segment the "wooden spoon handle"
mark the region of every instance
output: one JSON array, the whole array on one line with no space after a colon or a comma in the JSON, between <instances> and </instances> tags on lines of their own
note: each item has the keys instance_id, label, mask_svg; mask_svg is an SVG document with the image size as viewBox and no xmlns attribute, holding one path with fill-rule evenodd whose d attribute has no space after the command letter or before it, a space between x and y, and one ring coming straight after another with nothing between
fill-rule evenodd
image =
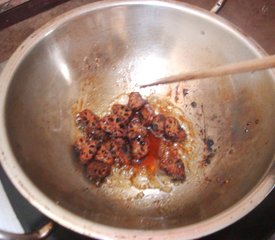
<instances>
[{"instance_id":1,"label":"wooden spoon handle","mask_svg":"<svg viewBox=\"0 0 275 240\"><path fill-rule=\"evenodd\" d=\"M212 68L208 69L184 73L172 76L162 78L152 83L142 85L139 87L146 87L155 85L171 83L183 81L187 80L200 79L211 77L223 76L226 75L245 72L254 71L270 68L275 67L275 55L270 55L272 56L267 56L259 59L255 59L226 65Z\"/></svg>"}]
</instances>

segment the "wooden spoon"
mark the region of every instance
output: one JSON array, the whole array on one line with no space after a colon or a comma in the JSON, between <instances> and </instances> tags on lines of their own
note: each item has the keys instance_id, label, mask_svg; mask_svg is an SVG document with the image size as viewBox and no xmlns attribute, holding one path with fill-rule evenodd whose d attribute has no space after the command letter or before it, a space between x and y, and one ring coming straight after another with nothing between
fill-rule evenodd
<instances>
[{"instance_id":1,"label":"wooden spoon","mask_svg":"<svg viewBox=\"0 0 275 240\"><path fill-rule=\"evenodd\" d=\"M183 73L176 75L162 78L152 83L142 85L139 87L145 87L163 84L165 84L183 81L187 80L200 79L211 77L223 76L226 75L245 72L254 71L270 68L275 67L275 55L270 55L272 56L268 56L258 59L249 60L231 64L226 65L212 68L208 69L200 70L191 72Z\"/></svg>"}]
</instances>

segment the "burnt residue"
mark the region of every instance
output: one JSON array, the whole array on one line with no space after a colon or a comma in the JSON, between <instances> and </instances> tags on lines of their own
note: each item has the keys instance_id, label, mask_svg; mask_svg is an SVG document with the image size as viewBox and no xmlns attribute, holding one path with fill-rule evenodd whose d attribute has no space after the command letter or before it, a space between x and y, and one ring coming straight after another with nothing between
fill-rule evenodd
<instances>
[{"instance_id":1,"label":"burnt residue","mask_svg":"<svg viewBox=\"0 0 275 240\"><path fill-rule=\"evenodd\" d=\"M216 183L221 184L227 184L231 181L229 179L225 179L220 177L216 177L215 180Z\"/></svg>"},{"instance_id":2,"label":"burnt residue","mask_svg":"<svg viewBox=\"0 0 275 240\"><path fill-rule=\"evenodd\" d=\"M203 161L204 165L206 166L210 164L212 160L212 158L216 155L212 152L210 153L208 153L205 157Z\"/></svg>"},{"instance_id":3,"label":"burnt residue","mask_svg":"<svg viewBox=\"0 0 275 240\"><path fill-rule=\"evenodd\" d=\"M248 121L246 124L246 126L249 126L253 123L249 121Z\"/></svg>"},{"instance_id":4,"label":"burnt residue","mask_svg":"<svg viewBox=\"0 0 275 240\"><path fill-rule=\"evenodd\" d=\"M256 120L251 120L247 121L244 127L244 133L248 133L249 131L253 129L253 127L257 127L255 126L259 124L259 119L254 119Z\"/></svg>"},{"instance_id":5,"label":"burnt residue","mask_svg":"<svg viewBox=\"0 0 275 240\"><path fill-rule=\"evenodd\" d=\"M212 161L213 157L215 156L216 150L215 148L214 150L214 145L215 143L213 139L209 137L206 136L208 135L207 132L206 120L205 118L204 107L202 103L201 106L201 115L203 122L203 127L200 131L201 135L202 135L202 139L205 145L204 153L205 151L205 153L202 160L202 165L205 166L209 165ZM193 102L194 103L196 104L197 103ZM192 107L192 102L191 105Z\"/></svg>"},{"instance_id":6,"label":"burnt residue","mask_svg":"<svg viewBox=\"0 0 275 240\"><path fill-rule=\"evenodd\" d=\"M218 117L216 114L213 114L210 119L212 121L216 120Z\"/></svg>"},{"instance_id":7,"label":"burnt residue","mask_svg":"<svg viewBox=\"0 0 275 240\"><path fill-rule=\"evenodd\" d=\"M196 108L197 107L197 103L194 101L192 102L191 103L191 107Z\"/></svg>"},{"instance_id":8,"label":"burnt residue","mask_svg":"<svg viewBox=\"0 0 275 240\"><path fill-rule=\"evenodd\" d=\"M176 103L178 102L179 98L179 93L180 95L179 90L179 85L177 85L175 91L175 98L174 99Z\"/></svg>"},{"instance_id":9,"label":"burnt residue","mask_svg":"<svg viewBox=\"0 0 275 240\"><path fill-rule=\"evenodd\" d=\"M184 97L188 95L189 94L189 90L185 88L182 90L183 94Z\"/></svg>"},{"instance_id":10,"label":"burnt residue","mask_svg":"<svg viewBox=\"0 0 275 240\"><path fill-rule=\"evenodd\" d=\"M228 152L229 155L232 155L234 152L233 148L232 150L231 148Z\"/></svg>"},{"instance_id":11,"label":"burnt residue","mask_svg":"<svg viewBox=\"0 0 275 240\"><path fill-rule=\"evenodd\" d=\"M214 143L213 139L209 138L208 138L204 140L205 143L208 151L213 151L212 147L214 144Z\"/></svg>"},{"instance_id":12,"label":"burnt residue","mask_svg":"<svg viewBox=\"0 0 275 240\"><path fill-rule=\"evenodd\" d=\"M205 176L204 180L206 181L204 182L211 183L212 181L212 179L207 176Z\"/></svg>"},{"instance_id":13,"label":"burnt residue","mask_svg":"<svg viewBox=\"0 0 275 240\"><path fill-rule=\"evenodd\" d=\"M230 182L230 178L225 178L217 176L215 177L209 178L211 177L205 176L204 181L207 183L214 183L223 185L224 184L229 184Z\"/></svg>"},{"instance_id":14,"label":"burnt residue","mask_svg":"<svg viewBox=\"0 0 275 240\"><path fill-rule=\"evenodd\" d=\"M203 123L202 122L203 126L203 129L201 131L203 136L203 140L207 139L206 138L207 133L206 135L207 132L206 121L205 117L204 108L203 104L201 104L201 111Z\"/></svg>"},{"instance_id":15,"label":"burnt residue","mask_svg":"<svg viewBox=\"0 0 275 240\"><path fill-rule=\"evenodd\" d=\"M205 166L209 165L212 161L213 157L215 156L216 150L217 149L213 149L214 143L214 141L210 138L206 138L208 139L204 139L205 146L206 150L204 151L206 151L205 155L203 159L203 165Z\"/></svg>"}]
</instances>

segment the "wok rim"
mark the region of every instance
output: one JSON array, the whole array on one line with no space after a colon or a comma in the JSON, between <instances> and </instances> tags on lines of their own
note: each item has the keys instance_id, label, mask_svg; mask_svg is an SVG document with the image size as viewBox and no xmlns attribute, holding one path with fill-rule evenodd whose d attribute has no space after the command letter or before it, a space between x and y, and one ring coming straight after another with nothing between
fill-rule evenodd
<instances>
[{"instance_id":1,"label":"wok rim","mask_svg":"<svg viewBox=\"0 0 275 240\"><path fill-rule=\"evenodd\" d=\"M31 181L21 168L17 161L9 144L8 135L5 122L6 102L8 90L14 74L28 52L45 37L63 24L83 14L105 8L126 5L153 5L166 7L185 12L190 12L197 15L202 16L222 26L243 40L259 58L268 54L252 39L231 23L223 18L205 10L186 3L182 3L171 0L108 0L93 3L82 6L69 11L55 18L30 35L17 49L9 59L1 75L0 88L0 162L11 181L22 195L34 206L45 215L67 228L87 236L103 239L133 239L137 237L141 239L193 239L207 235L226 227L241 218L255 208L273 189L275 182L275 171L274 156L267 171L254 188L241 199L232 206L220 213L200 222L182 227L159 230L144 230L128 229L113 227L93 222L81 217L58 205L49 198L38 188ZM275 72L272 70L268 70L271 75L275 83Z\"/></svg>"}]
</instances>

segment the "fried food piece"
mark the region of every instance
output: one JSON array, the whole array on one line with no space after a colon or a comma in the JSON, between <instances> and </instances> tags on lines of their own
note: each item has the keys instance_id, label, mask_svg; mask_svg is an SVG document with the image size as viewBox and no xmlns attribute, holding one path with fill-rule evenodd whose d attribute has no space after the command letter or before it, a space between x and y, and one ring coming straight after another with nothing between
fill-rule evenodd
<instances>
[{"instance_id":1,"label":"fried food piece","mask_svg":"<svg viewBox=\"0 0 275 240\"><path fill-rule=\"evenodd\" d=\"M132 116L132 111L128 106L120 104L114 104L112 107L112 113L116 115L117 117L118 115L117 121L119 121L121 123L127 124L130 120Z\"/></svg>"},{"instance_id":2,"label":"fried food piece","mask_svg":"<svg viewBox=\"0 0 275 240\"><path fill-rule=\"evenodd\" d=\"M127 135L130 140L134 139L140 136L140 137L144 137L146 136L148 132L147 130L142 124L139 118L136 115L131 121L128 126L128 133Z\"/></svg>"},{"instance_id":3,"label":"fried food piece","mask_svg":"<svg viewBox=\"0 0 275 240\"><path fill-rule=\"evenodd\" d=\"M86 137L82 137L78 138L75 142L73 146L76 151L76 152L80 152L82 148L87 146L89 141L88 140Z\"/></svg>"},{"instance_id":4,"label":"fried food piece","mask_svg":"<svg viewBox=\"0 0 275 240\"><path fill-rule=\"evenodd\" d=\"M112 148L112 145L110 141L107 141L102 144L98 150L95 156L95 160L103 162L107 164L113 165L114 159L111 152Z\"/></svg>"},{"instance_id":5,"label":"fried food piece","mask_svg":"<svg viewBox=\"0 0 275 240\"><path fill-rule=\"evenodd\" d=\"M100 119L100 121L99 121L101 129L102 129L107 133L113 137L123 137L127 136L127 127L125 124L120 122L120 117L114 114L110 114L112 115L108 115Z\"/></svg>"},{"instance_id":6,"label":"fried food piece","mask_svg":"<svg viewBox=\"0 0 275 240\"><path fill-rule=\"evenodd\" d=\"M111 172L112 166L115 165L119 167L131 165L139 164L143 161L147 165L147 154L150 161L152 155L158 164L159 169L164 171L173 181L183 181L185 178L185 168L178 151L178 144L174 143L185 141L186 133L176 118L172 117L167 117L161 114L156 114L149 103L137 92L133 92L129 94L129 100L127 105L118 104L114 104L111 109L111 114L105 116L101 119L91 111L86 109L78 113L76 119L76 123L84 134L75 142L74 147L79 155L80 164L84 164L87 172L87 177L93 181L98 187ZM148 133L149 129L154 136Z\"/></svg>"},{"instance_id":7,"label":"fried food piece","mask_svg":"<svg viewBox=\"0 0 275 240\"><path fill-rule=\"evenodd\" d=\"M141 93L135 92L131 92L129 96L128 106L134 111L137 111L141 109L147 102L148 101L144 100L140 94Z\"/></svg>"},{"instance_id":8,"label":"fried food piece","mask_svg":"<svg viewBox=\"0 0 275 240\"><path fill-rule=\"evenodd\" d=\"M99 123L98 122L98 127L96 128L89 128L89 126L86 130L86 135L91 139L97 140L102 142L106 137L107 139L107 137L106 133L102 130Z\"/></svg>"},{"instance_id":9,"label":"fried food piece","mask_svg":"<svg viewBox=\"0 0 275 240\"><path fill-rule=\"evenodd\" d=\"M86 135L89 138L97 140L103 140L105 137L106 136L104 132L100 127L99 121L99 117L96 115L91 111L87 109L85 109L77 114L76 121L76 123L79 127Z\"/></svg>"},{"instance_id":10,"label":"fried food piece","mask_svg":"<svg viewBox=\"0 0 275 240\"><path fill-rule=\"evenodd\" d=\"M151 130L154 135L159 138L163 136L164 135L164 131L165 121L166 119L164 115L160 114L159 114L155 116L154 115L153 121L151 125Z\"/></svg>"},{"instance_id":11,"label":"fried food piece","mask_svg":"<svg viewBox=\"0 0 275 240\"><path fill-rule=\"evenodd\" d=\"M77 151L79 155L79 159L81 164L87 164L92 160L96 153L97 152L98 142L93 140L90 140L86 139L88 138L82 137L78 139L77 140L74 145L75 150Z\"/></svg>"},{"instance_id":12,"label":"fried food piece","mask_svg":"<svg viewBox=\"0 0 275 240\"><path fill-rule=\"evenodd\" d=\"M141 108L140 113L142 117L142 122L145 127L146 125L146 127L151 125L153 121L155 114L155 113L151 106L148 103L146 104Z\"/></svg>"},{"instance_id":13,"label":"fried food piece","mask_svg":"<svg viewBox=\"0 0 275 240\"><path fill-rule=\"evenodd\" d=\"M134 159L141 159L145 157L149 152L149 140L147 138L139 137L131 141L131 154Z\"/></svg>"},{"instance_id":14,"label":"fried food piece","mask_svg":"<svg viewBox=\"0 0 275 240\"><path fill-rule=\"evenodd\" d=\"M173 117L167 117L165 121L164 129L165 137L169 140L175 142L180 142L185 140L186 136L186 134L182 127L180 125L177 119Z\"/></svg>"},{"instance_id":15,"label":"fried food piece","mask_svg":"<svg viewBox=\"0 0 275 240\"><path fill-rule=\"evenodd\" d=\"M130 163L130 154L129 143L127 143L125 139L120 138L117 138L104 142L98 150L95 156L95 160L104 162L111 165L115 163L117 165L121 167L122 166L131 164Z\"/></svg>"},{"instance_id":16,"label":"fried food piece","mask_svg":"<svg viewBox=\"0 0 275 240\"><path fill-rule=\"evenodd\" d=\"M129 147L130 147L129 145L129 141L127 139L121 138L114 138L116 139L112 139L112 148L111 150L114 155L116 153L114 152L121 150L127 153L130 152Z\"/></svg>"},{"instance_id":17,"label":"fried food piece","mask_svg":"<svg viewBox=\"0 0 275 240\"><path fill-rule=\"evenodd\" d=\"M115 138L114 140L113 138L112 145L112 149L115 150L120 149L118 148L123 148L123 147L128 145L126 144L130 144L123 138Z\"/></svg>"},{"instance_id":18,"label":"fried food piece","mask_svg":"<svg viewBox=\"0 0 275 240\"><path fill-rule=\"evenodd\" d=\"M106 177L110 175L111 171L111 165L108 164L103 162L97 161L92 161L87 167L87 177L91 180L97 183L95 184L98 185L102 182L103 182Z\"/></svg>"},{"instance_id":19,"label":"fried food piece","mask_svg":"<svg viewBox=\"0 0 275 240\"><path fill-rule=\"evenodd\" d=\"M117 138L112 141L112 153L114 160L114 162L116 165L121 167L126 165L130 165L131 158L130 153L130 149L129 142L124 139L120 138Z\"/></svg>"},{"instance_id":20,"label":"fried food piece","mask_svg":"<svg viewBox=\"0 0 275 240\"><path fill-rule=\"evenodd\" d=\"M183 163L181 159L179 158L164 158L160 160L159 165L160 169L164 170L167 174L167 175L171 176L172 180L178 181L179 180L185 180L185 168Z\"/></svg>"},{"instance_id":21,"label":"fried food piece","mask_svg":"<svg viewBox=\"0 0 275 240\"><path fill-rule=\"evenodd\" d=\"M76 123L79 128L84 131L86 131L86 129L90 124L90 126L94 126L98 123L99 117L97 116L91 111L87 109L85 109L77 114L76 119Z\"/></svg>"},{"instance_id":22,"label":"fried food piece","mask_svg":"<svg viewBox=\"0 0 275 240\"><path fill-rule=\"evenodd\" d=\"M131 159L129 155L130 154L128 154L121 149L117 151L116 150L114 157L114 162L117 166L122 167L122 166L126 166L130 165Z\"/></svg>"},{"instance_id":23,"label":"fried food piece","mask_svg":"<svg viewBox=\"0 0 275 240\"><path fill-rule=\"evenodd\" d=\"M179 156L177 148L170 142L161 141L159 152L159 158L160 156L159 164L159 168L164 171L167 175L171 176L172 180L179 181L177 180L181 181L185 179L185 168L183 163Z\"/></svg>"}]
</instances>

